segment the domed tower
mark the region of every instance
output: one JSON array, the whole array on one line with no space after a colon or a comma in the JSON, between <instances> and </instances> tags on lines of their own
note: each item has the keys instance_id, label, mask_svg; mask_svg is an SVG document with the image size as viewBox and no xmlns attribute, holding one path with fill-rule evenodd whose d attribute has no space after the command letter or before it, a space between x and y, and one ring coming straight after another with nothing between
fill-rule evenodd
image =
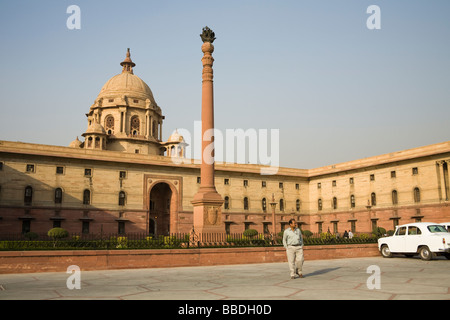
<instances>
[{"instance_id":1,"label":"domed tower","mask_svg":"<svg viewBox=\"0 0 450 320\"><path fill-rule=\"evenodd\" d=\"M162 135L162 125L164 118L162 114L161 109L157 104L149 87L144 81L134 74L133 69L136 64L130 59L130 51L128 48L125 60L119 64L122 66L122 72L108 80L102 88L94 103L86 115L88 120L88 130L83 135L87 140L89 131L104 131L105 141L104 149L108 150L157 155L161 155L164 149L161 149ZM83 147L88 148L89 143L86 139Z\"/></svg>"}]
</instances>

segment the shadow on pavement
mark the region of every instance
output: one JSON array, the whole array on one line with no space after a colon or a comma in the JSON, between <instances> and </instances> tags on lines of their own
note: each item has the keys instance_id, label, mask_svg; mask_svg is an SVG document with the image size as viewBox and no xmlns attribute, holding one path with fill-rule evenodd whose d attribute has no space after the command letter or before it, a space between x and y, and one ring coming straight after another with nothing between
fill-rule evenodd
<instances>
[{"instance_id":1,"label":"shadow on pavement","mask_svg":"<svg viewBox=\"0 0 450 320\"><path fill-rule=\"evenodd\" d=\"M339 269L342 267L336 267L334 268L329 268L313 271L315 272L309 273L304 275L304 277L308 277L312 276L319 275L334 271Z\"/></svg>"}]
</instances>

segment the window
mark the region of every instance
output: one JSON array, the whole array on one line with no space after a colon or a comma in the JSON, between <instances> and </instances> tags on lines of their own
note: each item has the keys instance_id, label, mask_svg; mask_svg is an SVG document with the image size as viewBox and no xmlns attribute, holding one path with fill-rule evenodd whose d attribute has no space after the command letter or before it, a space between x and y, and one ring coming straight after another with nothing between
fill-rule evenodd
<instances>
[{"instance_id":1,"label":"window","mask_svg":"<svg viewBox=\"0 0 450 320\"><path fill-rule=\"evenodd\" d=\"M26 167L26 172L29 173L34 173L35 171L35 165L33 164L27 164Z\"/></svg>"},{"instance_id":2,"label":"window","mask_svg":"<svg viewBox=\"0 0 450 320\"><path fill-rule=\"evenodd\" d=\"M105 129L108 135L114 134L114 117L112 115L108 115L105 119Z\"/></svg>"},{"instance_id":3,"label":"window","mask_svg":"<svg viewBox=\"0 0 450 320\"><path fill-rule=\"evenodd\" d=\"M356 221L352 220L351 223L351 232L354 233L356 232Z\"/></svg>"},{"instance_id":4,"label":"window","mask_svg":"<svg viewBox=\"0 0 450 320\"><path fill-rule=\"evenodd\" d=\"M418 187L414 188L414 201L415 203L419 203L420 201L420 191Z\"/></svg>"},{"instance_id":5,"label":"window","mask_svg":"<svg viewBox=\"0 0 450 320\"><path fill-rule=\"evenodd\" d=\"M224 201L224 209L229 209L230 207L230 198L227 196L225 196Z\"/></svg>"},{"instance_id":6,"label":"window","mask_svg":"<svg viewBox=\"0 0 450 320\"><path fill-rule=\"evenodd\" d=\"M352 177L350 178L349 179L349 184L353 185L354 183L354 178Z\"/></svg>"},{"instance_id":7,"label":"window","mask_svg":"<svg viewBox=\"0 0 450 320\"><path fill-rule=\"evenodd\" d=\"M26 219L22 221L22 234L26 234L26 233L30 232L31 228L31 220L27 219Z\"/></svg>"},{"instance_id":8,"label":"window","mask_svg":"<svg viewBox=\"0 0 450 320\"><path fill-rule=\"evenodd\" d=\"M60 166L57 166L56 169L56 174L64 174L64 167Z\"/></svg>"},{"instance_id":9,"label":"window","mask_svg":"<svg viewBox=\"0 0 450 320\"><path fill-rule=\"evenodd\" d=\"M377 230L378 226L377 225L377 221L378 220L374 219L372 221L371 219L372 225L372 230Z\"/></svg>"},{"instance_id":10,"label":"window","mask_svg":"<svg viewBox=\"0 0 450 320\"><path fill-rule=\"evenodd\" d=\"M197 184L201 184L201 177L197 177Z\"/></svg>"},{"instance_id":11,"label":"window","mask_svg":"<svg viewBox=\"0 0 450 320\"><path fill-rule=\"evenodd\" d=\"M332 186L335 187L336 187L336 180L333 180L332 182Z\"/></svg>"},{"instance_id":12,"label":"window","mask_svg":"<svg viewBox=\"0 0 450 320\"><path fill-rule=\"evenodd\" d=\"M56 188L55 191L55 199L54 197L55 204L61 204L62 202L62 195L63 193L61 188Z\"/></svg>"},{"instance_id":13,"label":"window","mask_svg":"<svg viewBox=\"0 0 450 320\"><path fill-rule=\"evenodd\" d=\"M262 209L265 213L267 209L267 203L266 198L263 198L262 201Z\"/></svg>"},{"instance_id":14,"label":"window","mask_svg":"<svg viewBox=\"0 0 450 320\"><path fill-rule=\"evenodd\" d=\"M61 220L53 220L53 228L61 228Z\"/></svg>"},{"instance_id":15,"label":"window","mask_svg":"<svg viewBox=\"0 0 450 320\"><path fill-rule=\"evenodd\" d=\"M84 172L84 176L87 177L91 177L92 175L92 169L85 169Z\"/></svg>"},{"instance_id":16,"label":"window","mask_svg":"<svg viewBox=\"0 0 450 320\"><path fill-rule=\"evenodd\" d=\"M243 186L246 187L248 186L248 180L243 180Z\"/></svg>"},{"instance_id":17,"label":"window","mask_svg":"<svg viewBox=\"0 0 450 320\"><path fill-rule=\"evenodd\" d=\"M127 172L125 171L120 171L119 174L119 179L125 179L127 175Z\"/></svg>"},{"instance_id":18,"label":"window","mask_svg":"<svg viewBox=\"0 0 450 320\"><path fill-rule=\"evenodd\" d=\"M371 204L372 206L376 206L376 195L377 194L373 193L371 195Z\"/></svg>"},{"instance_id":19,"label":"window","mask_svg":"<svg viewBox=\"0 0 450 320\"><path fill-rule=\"evenodd\" d=\"M333 204L333 209L337 209L337 205L338 207L337 202L337 198L335 197L333 197L332 206Z\"/></svg>"},{"instance_id":20,"label":"window","mask_svg":"<svg viewBox=\"0 0 450 320\"><path fill-rule=\"evenodd\" d=\"M131 134L134 136L135 136L139 135L140 129L140 121L138 116L133 116L131 119L131 127L130 125L131 130Z\"/></svg>"},{"instance_id":21,"label":"window","mask_svg":"<svg viewBox=\"0 0 450 320\"><path fill-rule=\"evenodd\" d=\"M300 210L300 199L297 199L296 202L296 211L299 212Z\"/></svg>"},{"instance_id":22,"label":"window","mask_svg":"<svg viewBox=\"0 0 450 320\"><path fill-rule=\"evenodd\" d=\"M408 229L408 235L419 235L421 234L421 230L417 227L415 226L410 226Z\"/></svg>"},{"instance_id":23,"label":"window","mask_svg":"<svg viewBox=\"0 0 450 320\"><path fill-rule=\"evenodd\" d=\"M391 171L391 178L396 178L396 171Z\"/></svg>"},{"instance_id":24,"label":"window","mask_svg":"<svg viewBox=\"0 0 450 320\"><path fill-rule=\"evenodd\" d=\"M418 173L418 169L419 168L416 167L412 168L412 173L413 175L417 175Z\"/></svg>"},{"instance_id":25,"label":"window","mask_svg":"<svg viewBox=\"0 0 450 320\"><path fill-rule=\"evenodd\" d=\"M397 205L398 203L398 195L396 190L393 190L392 193L392 203L393 205Z\"/></svg>"},{"instance_id":26,"label":"window","mask_svg":"<svg viewBox=\"0 0 450 320\"><path fill-rule=\"evenodd\" d=\"M323 223L324 222L317 222L318 229L318 233L321 234L322 233Z\"/></svg>"},{"instance_id":27,"label":"window","mask_svg":"<svg viewBox=\"0 0 450 320\"><path fill-rule=\"evenodd\" d=\"M296 184L295 185L295 189L298 190L300 189L300 187L298 183Z\"/></svg>"},{"instance_id":28,"label":"window","mask_svg":"<svg viewBox=\"0 0 450 320\"><path fill-rule=\"evenodd\" d=\"M280 199L279 203L280 211L284 211L284 200L282 199Z\"/></svg>"},{"instance_id":29,"label":"window","mask_svg":"<svg viewBox=\"0 0 450 320\"><path fill-rule=\"evenodd\" d=\"M350 197L350 202L351 208L355 208L355 197L356 196L352 195Z\"/></svg>"},{"instance_id":30,"label":"window","mask_svg":"<svg viewBox=\"0 0 450 320\"><path fill-rule=\"evenodd\" d=\"M89 221L82 221L82 234L89 234Z\"/></svg>"},{"instance_id":31,"label":"window","mask_svg":"<svg viewBox=\"0 0 450 320\"><path fill-rule=\"evenodd\" d=\"M249 208L249 202L248 197L244 197L244 210L248 210Z\"/></svg>"},{"instance_id":32,"label":"window","mask_svg":"<svg viewBox=\"0 0 450 320\"><path fill-rule=\"evenodd\" d=\"M120 206L124 206L125 204L125 202L126 196L124 191L120 191L119 194L119 204Z\"/></svg>"},{"instance_id":33,"label":"window","mask_svg":"<svg viewBox=\"0 0 450 320\"><path fill-rule=\"evenodd\" d=\"M27 186L25 189L24 196L24 204L26 205L30 205L32 204L32 200L33 190L31 186Z\"/></svg>"},{"instance_id":34,"label":"window","mask_svg":"<svg viewBox=\"0 0 450 320\"><path fill-rule=\"evenodd\" d=\"M333 222L333 232L334 234L338 233L338 222Z\"/></svg>"},{"instance_id":35,"label":"window","mask_svg":"<svg viewBox=\"0 0 450 320\"><path fill-rule=\"evenodd\" d=\"M372 174L370 176L370 181L375 181L375 176L376 175Z\"/></svg>"},{"instance_id":36,"label":"window","mask_svg":"<svg viewBox=\"0 0 450 320\"><path fill-rule=\"evenodd\" d=\"M89 205L91 201L91 197L90 190L86 189L85 191L84 189L83 196L83 204L85 205Z\"/></svg>"},{"instance_id":37,"label":"window","mask_svg":"<svg viewBox=\"0 0 450 320\"><path fill-rule=\"evenodd\" d=\"M318 183L317 186L318 189L321 189L321 183Z\"/></svg>"},{"instance_id":38,"label":"window","mask_svg":"<svg viewBox=\"0 0 450 320\"><path fill-rule=\"evenodd\" d=\"M265 188L266 186L266 181L262 181L262 188Z\"/></svg>"},{"instance_id":39,"label":"window","mask_svg":"<svg viewBox=\"0 0 450 320\"><path fill-rule=\"evenodd\" d=\"M125 234L125 222L123 221L119 221L118 224L118 234Z\"/></svg>"},{"instance_id":40,"label":"window","mask_svg":"<svg viewBox=\"0 0 450 320\"><path fill-rule=\"evenodd\" d=\"M398 236L405 235L406 233L406 231L407 227L402 227L398 228L395 234Z\"/></svg>"},{"instance_id":41,"label":"window","mask_svg":"<svg viewBox=\"0 0 450 320\"><path fill-rule=\"evenodd\" d=\"M226 178L224 180L224 185L229 185L229 180L230 179Z\"/></svg>"},{"instance_id":42,"label":"window","mask_svg":"<svg viewBox=\"0 0 450 320\"><path fill-rule=\"evenodd\" d=\"M318 199L318 210L321 211L322 209L322 199Z\"/></svg>"},{"instance_id":43,"label":"window","mask_svg":"<svg viewBox=\"0 0 450 320\"><path fill-rule=\"evenodd\" d=\"M282 189L283 189L283 182L279 182L279 188Z\"/></svg>"}]
</instances>

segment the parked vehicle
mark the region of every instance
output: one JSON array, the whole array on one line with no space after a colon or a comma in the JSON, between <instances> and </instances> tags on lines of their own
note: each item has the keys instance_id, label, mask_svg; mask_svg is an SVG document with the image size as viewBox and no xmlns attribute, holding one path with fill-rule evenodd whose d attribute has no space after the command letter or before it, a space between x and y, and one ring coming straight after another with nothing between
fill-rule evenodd
<instances>
[{"instance_id":1,"label":"parked vehicle","mask_svg":"<svg viewBox=\"0 0 450 320\"><path fill-rule=\"evenodd\" d=\"M431 260L436 255L443 255L448 259L450 259L450 233L441 224L433 223L420 222L418 223L413 223L397 226L396 230L393 236L385 237L378 239L378 247L383 257L388 258L392 257L393 253L405 254L407 256L413 256L417 254L424 260Z\"/></svg>"}]
</instances>

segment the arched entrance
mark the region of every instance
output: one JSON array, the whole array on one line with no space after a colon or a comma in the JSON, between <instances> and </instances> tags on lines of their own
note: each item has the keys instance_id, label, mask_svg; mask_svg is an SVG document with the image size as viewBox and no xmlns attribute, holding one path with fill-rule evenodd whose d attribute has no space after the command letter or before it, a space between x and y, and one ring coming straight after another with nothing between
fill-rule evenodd
<instances>
[{"instance_id":1,"label":"arched entrance","mask_svg":"<svg viewBox=\"0 0 450 320\"><path fill-rule=\"evenodd\" d=\"M175 203L173 193L171 188L166 182L160 182L155 184L151 187L149 201L149 218L148 225L149 227L148 232L156 236L161 235L168 235L172 232L176 232L175 230L171 230L171 214L174 210Z\"/></svg>"}]
</instances>

